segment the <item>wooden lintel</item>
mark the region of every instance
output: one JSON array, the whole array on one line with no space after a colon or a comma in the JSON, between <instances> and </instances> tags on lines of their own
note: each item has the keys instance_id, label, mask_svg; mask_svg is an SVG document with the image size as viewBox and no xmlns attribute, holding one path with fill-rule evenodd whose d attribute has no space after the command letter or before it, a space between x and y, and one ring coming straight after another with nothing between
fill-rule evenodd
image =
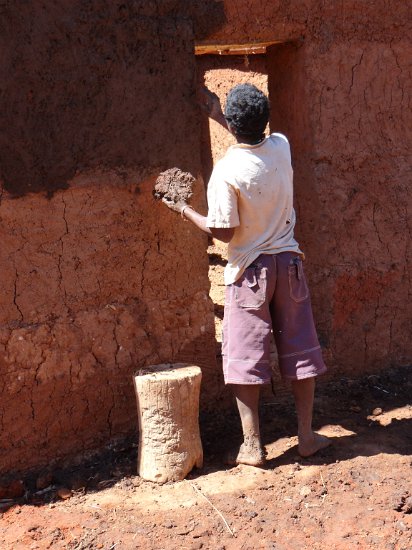
<instances>
[{"instance_id":1,"label":"wooden lintel","mask_svg":"<svg viewBox=\"0 0 412 550\"><path fill-rule=\"evenodd\" d=\"M267 47L277 43L281 43L283 41L269 41L271 42L266 42L242 44L204 44L195 46L195 55L247 55L262 54L266 53Z\"/></svg>"}]
</instances>

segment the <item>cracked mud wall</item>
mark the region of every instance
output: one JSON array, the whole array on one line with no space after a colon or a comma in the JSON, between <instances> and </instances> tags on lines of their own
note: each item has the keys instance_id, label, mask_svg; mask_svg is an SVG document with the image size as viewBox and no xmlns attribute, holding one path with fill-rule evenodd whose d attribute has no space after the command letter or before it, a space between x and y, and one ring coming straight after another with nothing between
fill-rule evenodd
<instances>
[{"instance_id":1,"label":"cracked mud wall","mask_svg":"<svg viewBox=\"0 0 412 550\"><path fill-rule=\"evenodd\" d=\"M283 131L290 135L294 149L297 207L299 221L298 236L310 258L308 264L320 337L330 365L341 370L356 372L411 362L411 318L409 305L411 294L411 254L410 127L410 81L407 68L407 58L412 52L411 45L402 40L389 44L362 42L343 48L341 43L334 43L326 52L320 53L313 46L301 51L291 46L277 47L271 52L273 68L282 78L273 85L272 91L281 108L274 118ZM302 105L311 105L311 109L299 119L295 101ZM298 92L292 106L289 94L291 87Z\"/></svg>"},{"instance_id":2,"label":"cracked mud wall","mask_svg":"<svg viewBox=\"0 0 412 550\"><path fill-rule=\"evenodd\" d=\"M342 3L288 0L249 2L230 0L219 2L85 0L1 3L0 9L1 48L0 223L0 473L37 467L107 443L111 438L124 436L137 428L130 375L141 365L170 360L194 361L203 365L205 396L212 406L221 386L221 375L214 370L213 313L208 297L206 242L181 220L152 202L151 190L158 171L176 165L197 175L200 171L200 117L195 100L194 40L213 43L249 43L255 41L292 41L294 46L275 46L268 52L269 92L279 107L272 116L272 130L284 131L291 138L296 176L296 203L299 217L298 236L308 256L307 265L320 337L331 372L358 372L411 361L410 294L410 159L411 141L410 100L410 16L407 3L376 1ZM204 209L204 196L200 186L194 203Z\"/></svg>"},{"instance_id":3,"label":"cracked mud wall","mask_svg":"<svg viewBox=\"0 0 412 550\"><path fill-rule=\"evenodd\" d=\"M193 233L181 220L162 210L162 205L154 204L151 193L155 179L148 179L139 186L139 194L135 192L140 175L131 173L125 180L114 172L77 177L68 191L57 191L51 200L34 194L18 200L3 200L0 209L2 246L0 252L2 271L0 307L0 367L2 372L0 418L1 468L2 472L47 464L51 461L108 443L111 438L128 435L137 428L134 396L131 376L138 368L175 359L194 361L203 367L206 387L215 392L213 316L208 296L206 255L194 252L205 248L202 236Z\"/></svg>"},{"instance_id":4,"label":"cracked mud wall","mask_svg":"<svg viewBox=\"0 0 412 550\"><path fill-rule=\"evenodd\" d=\"M2 50L0 95L2 132L0 140L0 396L0 474L36 468L78 455L138 431L132 373L146 365L172 361L191 361L203 367L204 402L215 400L220 379L215 370L213 308L208 296L206 238L152 199L154 180L160 171L175 165L196 175L200 173L200 133L196 123L200 115L195 99L195 62L193 50L195 16L185 12L186 2L78 2L3 3L0 7L0 19ZM197 208L205 210L204 188L200 177L192 201Z\"/></svg>"},{"instance_id":5,"label":"cracked mud wall","mask_svg":"<svg viewBox=\"0 0 412 550\"><path fill-rule=\"evenodd\" d=\"M268 41L282 42L269 47L266 56L270 97L272 104L271 130L284 132L291 141L295 178L296 207L298 216L297 237L307 255L306 269L309 276L318 331L331 374L358 374L392 365L412 364L411 287L411 164L412 134L411 97L412 21L408 4L392 1L343 2L260 1L253 3L225 0L225 12L228 23L202 44L237 44Z\"/></svg>"}]
</instances>

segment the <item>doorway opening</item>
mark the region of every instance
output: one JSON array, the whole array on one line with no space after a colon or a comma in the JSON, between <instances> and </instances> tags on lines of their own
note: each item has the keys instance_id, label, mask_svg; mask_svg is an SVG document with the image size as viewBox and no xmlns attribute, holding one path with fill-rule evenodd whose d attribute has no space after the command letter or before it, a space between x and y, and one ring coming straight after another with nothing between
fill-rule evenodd
<instances>
[{"instance_id":1,"label":"doorway opening","mask_svg":"<svg viewBox=\"0 0 412 550\"><path fill-rule=\"evenodd\" d=\"M282 50L283 44L275 41L260 44L246 45L217 45L199 46L195 49L197 65L197 85L199 89L204 86L217 95L223 108L227 94L232 87L238 84L247 82L253 84L262 91L272 100L272 92L277 96L280 88L272 82L277 77L270 68L277 67L278 50ZM221 336L225 295L225 287L223 281L223 273L227 258L227 245L211 238L208 249L209 261L210 296L214 304L216 341L217 347L216 351L218 365L221 361ZM214 165L225 153L228 147L236 142L233 136L218 123L205 116L202 118L201 137L201 148L202 176L206 187ZM277 356L276 349L273 342L271 349L272 363L274 367L274 381L279 382L279 376L276 368L277 362ZM269 123L269 131L283 131L277 127L282 121L276 114L273 126L271 117ZM273 396L269 387L265 387L262 393L263 400L272 400ZM286 391L282 384L276 383L278 394Z\"/></svg>"}]
</instances>

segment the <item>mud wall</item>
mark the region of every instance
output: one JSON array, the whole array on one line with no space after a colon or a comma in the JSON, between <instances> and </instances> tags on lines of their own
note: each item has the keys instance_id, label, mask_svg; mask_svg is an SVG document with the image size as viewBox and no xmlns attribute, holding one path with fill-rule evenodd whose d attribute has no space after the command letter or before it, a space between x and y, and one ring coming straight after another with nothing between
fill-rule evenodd
<instances>
[{"instance_id":1,"label":"mud wall","mask_svg":"<svg viewBox=\"0 0 412 550\"><path fill-rule=\"evenodd\" d=\"M174 166L200 174L200 133L195 122L199 114L195 99L194 31L204 35L206 29L196 23L195 3L173 2L62 1L58 3L45 1L4 3L0 7L1 50L0 75L0 114L2 130L0 141L0 474L37 468L106 444L137 431L132 374L144 365L177 360L192 361L204 368L204 393L216 396L220 379L215 370L213 309L208 297L206 239L152 198L154 180L160 170ZM201 210L205 208L204 187L199 177L193 202Z\"/></svg>"},{"instance_id":2,"label":"mud wall","mask_svg":"<svg viewBox=\"0 0 412 550\"><path fill-rule=\"evenodd\" d=\"M410 105L411 97L411 19L407 4L391 1L346 2L342 3L307 1L248 2L225 0L226 26L202 43L209 44L245 44L262 41L285 42L268 48L266 56L269 92L272 105L271 130L284 132L291 140L295 176L296 207L298 216L297 235L308 258L306 268L310 278L314 308L320 338L331 373L359 373L393 365L411 365L412 358L410 302L411 298L411 171L412 121Z\"/></svg>"},{"instance_id":3,"label":"mud wall","mask_svg":"<svg viewBox=\"0 0 412 550\"><path fill-rule=\"evenodd\" d=\"M197 175L201 172L199 111L196 105L194 43L292 42L271 47L266 54L269 92L274 108L270 127L291 137L296 178L296 204L299 218L298 237L307 254L316 320L330 371L358 372L411 361L410 295L410 163L411 139L410 100L410 21L407 3L380 0L360 2L274 1L179 1L43 0L39 2L3 2L0 8L0 113L2 132L0 136L0 473L38 467L99 446L135 431L136 420L131 374L146 364L177 360L194 361L204 367L204 404L215 406L222 380L214 365L213 312L208 297L206 239L152 200L151 190L158 171L174 164ZM193 203L201 209L206 207L200 179Z\"/></svg>"}]
</instances>

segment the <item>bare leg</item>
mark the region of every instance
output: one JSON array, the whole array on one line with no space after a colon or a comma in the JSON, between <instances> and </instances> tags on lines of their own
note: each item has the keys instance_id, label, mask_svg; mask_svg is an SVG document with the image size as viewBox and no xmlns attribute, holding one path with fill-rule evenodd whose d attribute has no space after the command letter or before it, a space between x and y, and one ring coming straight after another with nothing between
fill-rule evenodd
<instances>
[{"instance_id":1,"label":"bare leg","mask_svg":"<svg viewBox=\"0 0 412 550\"><path fill-rule=\"evenodd\" d=\"M292 381L292 389L295 401L298 423L298 440L299 454L305 458L314 454L318 451L330 445L331 441L326 437L316 433L312 429L312 423L314 396L315 381L314 377L301 380Z\"/></svg>"},{"instance_id":2,"label":"bare leg","mask_svg":"<svg viewBox=\"0 0 412 550\"><path fill-rule=\"evenodd\" d=\"M260 389L259 385L233 385L232 389L236 399L242 425L243 435L260 444L260 432L258 408L259 404Z\"/></svg>"},{"instance_id":3,"label":"bare leg","mask_svg":"<svg viewBox=\"0 0 412 550\"><path fill-rule=\"evenodd\" d=\"M259 421L259 407L260 385L246 385L236 384L231 386L236 399L242 426L244 441L237 454L229 459L229 463L240 464L247 464L257 466L263 465L266 461L261 443Z\"/></svg>"}]
</instances>

